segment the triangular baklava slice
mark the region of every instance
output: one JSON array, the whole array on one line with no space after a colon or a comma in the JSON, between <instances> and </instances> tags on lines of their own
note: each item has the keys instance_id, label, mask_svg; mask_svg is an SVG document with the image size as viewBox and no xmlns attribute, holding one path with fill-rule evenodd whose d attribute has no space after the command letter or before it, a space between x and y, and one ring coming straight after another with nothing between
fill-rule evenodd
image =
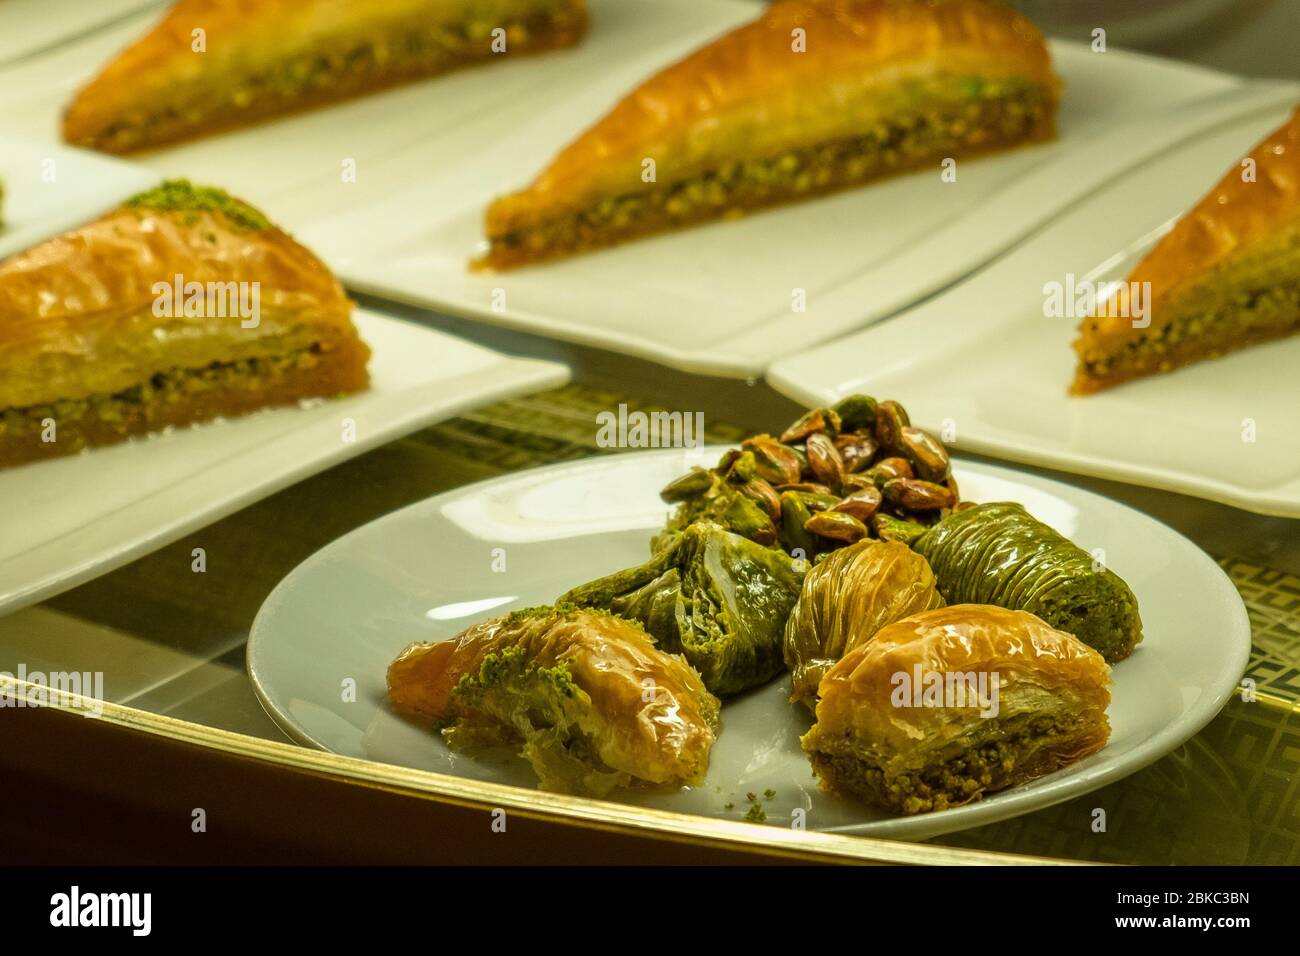
<instances>
[{"instance_id":1,"label":"triangular baklava slice","mask_svg":"<svg viewBox=\"0 0 1300 956\"><path fill-rule=\"evenodd\" d=\"M351 303L325 264L253 209L221 191L174 180L134 198L94 222L0 262L0 466L67 454L158 429L367 388L369 351L351 323Z\"/></svg>"},{"instance_id":2,"label":"triangular baklava slice","mask_svg":"<svg viewBox=\"0 0 1300 956\"><path fill-rule=\"evenodd\" d=\"M773 4L754 21L724 35L644 82L558 155L526 190L495 200L485 215L489 250L477 265L501 269L565 255L848 187L905 170L932 165L938 176L942 159L966 157L1052 136L1059 88L1042 35L1015 10L984 0L786 0Z\"/></svg>"},{"instance_id":3,"label":"triangular baklava slice","mask_svg":"<svg viewBox=\"0 0 1300 956\"><path fill-rule=\"evenodd\" d=\"M1300 115L1300 110L1252 150L1156 246L1109 299L1082 323L1075 343L1078 365L1072 391L1082 395L1221 355L1237 349L1300 332Z\"/></svg>"},{"instance_id":4,"label":"triangular baklava slice","mask_svg":"<svg viewBox=\"0 0 1300 956\"><path fill-rule=\"evenodd\" d=\"M490 59L572 45L586 32L585 0L198 0L180 0L153 30L118 56L79 92L64 116L63 135L67 142L119 154L202 136Z\"/></svg>"}]
</instances>

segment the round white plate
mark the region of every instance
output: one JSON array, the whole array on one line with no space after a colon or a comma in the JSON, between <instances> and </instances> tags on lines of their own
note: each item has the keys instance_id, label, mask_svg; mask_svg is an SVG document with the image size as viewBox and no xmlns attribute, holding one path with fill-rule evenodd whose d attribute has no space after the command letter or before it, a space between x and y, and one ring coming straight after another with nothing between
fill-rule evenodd
<instances>
[{"instance_id":1,"label":"round white plate","mask_svg":"<svg viewBox=\"0 0 1300 956\"><path fill-rule=\"evenodd\" d=\"M257 616L248 643L248 668L258 695L271 716L292 738L345 755L530 788L537 782L525 763L505 752L472 759L449 751L437 734L393 714L385 703L386 666L408 642L445 639L483 618L550 601L572 586L647 559L650 532L661 526L666 510L656 491L688 466L716 462L721 448L634 453L539 469L458 489L394 512L337 540L304 562L275 589ZM821 793L797 741L811 721L802 708L788 703L785 679L727 702L705 785L665 795L622 794L619 798L642 805L728 819L743 819L754 793L772 824L914 840L1026 813L1106 785L1150 763L1191 737L1221 709L1245 669L1251 641L1246 611L1234 587L1209 556L1169 528L1109 499L1049 480L994 466L956 463L963 496L977 501L1014 500L1087 550L1103 549L1104 559L1136 591L1146 637L1132 657L1114 667L1111 740L1103 751L1059 772L974 804L926 815L900 817Z\"/></svg>"}]
</instances>

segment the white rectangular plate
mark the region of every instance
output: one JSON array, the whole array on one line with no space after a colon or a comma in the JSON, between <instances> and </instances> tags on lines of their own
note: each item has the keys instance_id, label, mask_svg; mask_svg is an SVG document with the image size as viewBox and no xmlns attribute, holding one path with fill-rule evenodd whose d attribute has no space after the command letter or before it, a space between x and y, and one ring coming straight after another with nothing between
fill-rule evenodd
<instances>
[{"instance_id":1,"label":"white rectangular plate","mask_svg":"<svg viewBox=\"0 0 1300 956\"><path fill-rule=\"evenodd\" d=\"M4 201L0 211L0 260L24 249L43 239L84 223L130 196L156 184L161 177L151 169L102 156L92 152L0 134L0 179L4 186Z\"/></svg>"},{"instance_id":2,"label":"white rectangular plate","mask_svg":"<svg viewBox=\"0 0 1300 956\"><path fill-rule=\"evenodd\" d=\"M480 66L344 104L156 153L144 160L159 171L223 185L260 206L326 259L353 288L449 313L636 355L691 371L739 377L755 376L797 342L810 345L890 315L970 273L1118 173L1271 97L1294 97L1294 88L1251 83L1203 69L1121 52L1094 53L1084 44L1054 43L1052 52L1066 85L1056 142L961 164L956 182L942 183L938 169L749 217L636 242L616 249L494 276L469 275L465 264L479 250L482 210L493 197L526 184L562 146L650 73L759 12L756 4L739 0L591 0L592 33L573 49ZM55 135L60 110L77 85L150 24L144 17L19 68L0 72L0 128L46 138ZM792 311L794 289L804 290L806 312ZM356 169L355 182L344 180L344 166Z\"/></svg>"},{"instance_id":3,"label":"white rectangular plate","mask_svg":"<svg viewBox=\"0 0 1300 956\"><path fill-rule=\"evenodd\" d=\"M113 569L304 478L424 426L489 401L560 385L569 379L567 368L556 363L512 358L439 332L358 309L355 324L373 351L370 366L372 385L367 392L335 401L305 404L171 431L70 457L0 471L0 505L4 510L4 533L0 537L0 614L33 603ZM355 422L355 441L345 441L344 419Z\"/></svg>"},{"instance_id":4,"label":"white rectangular plate","mask_svg":"<svg viewBox=\"0 0 1300 956\"><path fill-rule=\"evenodd\" d=\"M1283 121L1288 111L1272 109L1240 119L1189 145L1156 158L1104 189L1000 261L954 289L880 325L779 361L767 373L774 388L812 405L860 390L902 400L917 423L956 436L953 448L1194 495L1265 513L1300 517L1300 388L1300 338L1267 344L1083 398L1070 397L1077 318L1045 318L1044 285L1066 282L1068 272L1091 281L1121 281L1161 235L1261 138Z\"/></svg>"}]
</instances>

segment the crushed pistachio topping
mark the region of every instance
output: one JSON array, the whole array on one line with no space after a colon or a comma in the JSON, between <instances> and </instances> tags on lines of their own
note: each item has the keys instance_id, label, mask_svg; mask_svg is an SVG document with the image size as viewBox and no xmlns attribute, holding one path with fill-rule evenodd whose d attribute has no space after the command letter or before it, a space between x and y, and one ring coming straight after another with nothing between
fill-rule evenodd
<instances>
[{"instance_id":1,"label":"crushed pistachio topping","mask_svg":"<svg viewBox=\"0 0 1300 956\"><path fill-rule=\"evenodd\" d=\"M554 616L558 620L567 618L578 609L571 605L563 604L534 606L510 612L502 623L502 628L508 628L527 621Z\"/></svg>"},{"instance_id":2,"label":"crushed pistachio topping","mask_svg":"<svg viewBox=\"0 0 1300 956\"><path fill-rule=\"evenodd\" d=\"M568 620L580 612L588 615L615 618L638 631L653 643L658 643L639 620L609 611L599 607L580 606L569 601L560 600L553 605L542 605L511 611L501 624L505 629L527 621L552 617L558 622Z\"/></svg>"},{"instance_id":3,"label":"crushed pistachio topping","mask_svg":"<svg viewBox=\"0 0 1300 956\"><path fill-rule=\"evenodd\" d=\"M486 690L499 685L512 678L527 676L542 682L555 692L566 697L572 695L576 686L568 669L561 665L549 668L533 664L524 647L510 647L498 653L490 653L483 658L477 674L465 674L457 683L454 693L460 695Z\"/></svg>"},{"instance_id":4,"label":"crushed pistachio topping","mask_svg":"<svg viewBox=\"0 0 1300 956\"><path fill-rule=\"evenodd\" d=\"M185 179L166 180L158 186L128 199L124 205L130 208L141 208L162 211L214 212L220 213L232 224L238 228L255 231L273 228L272 224L262 213L219 188L198 186Z\"/></svg>"}]
</instances>

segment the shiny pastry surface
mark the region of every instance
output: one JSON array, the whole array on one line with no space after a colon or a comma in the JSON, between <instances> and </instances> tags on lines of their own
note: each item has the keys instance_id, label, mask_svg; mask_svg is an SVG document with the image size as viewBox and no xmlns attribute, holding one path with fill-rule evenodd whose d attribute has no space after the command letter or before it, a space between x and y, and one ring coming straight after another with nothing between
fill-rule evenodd
<instances>
[{"instance_id":1,"label":"shiny pastry surface","mask_svg":"<svg viewBox=\"0 0 1300 956\"><path fill-rule=\"evenodd\" d=\"M1021 504L1010 502L982 503L943 518L912 543L914 548L931 563L941 593L951 603L979 603L1032 612L1098 650L1111 663L1130 655L1142 639L1142 626L1137 601L1127 583L1103 562L1028 513Z\"/></svg>"},{"instance_id":2,"label":"shiny pastry surface","mask_svg":"<svg viewBox=\"0 0 1300 956\"><path fill-rule=\"evenodd\" d=\"M559 154L528 188L494 202L486 214L486 232L492 247L480 265L504 268L840 188L929 162L935 157L967 155L1052 136L1058 85L1043 38L1029 22L1008 7L979 0L918 3L903 0L784 0L771 5L753 22L732 31L645 81Z\"/></svg>"},{"instance_id":3,"label":"shiny pastry surface","mask_svg":"<svg viewBox=\"0 0 1300 956\"><path fill-rule=\"evenodd\" d=\"M1101 749L1109 736L1110 669L1095 650L1029 613L979 605L956 605L917 614L883 628L869 641L846 654L822 679L816 723L801 741L824 785L831 789L882 804L902 813L926 812L963 804L1060 768Z\"/></svg>"},{"instance_id":4,"label":"shiny pastry surface","mask_svg":"<svg viewBox=\"0 0 1300 956\"><path fill-rule=\"evenodd\" d=\"M388 668L389 701L397 712L438 723L450 747L473 753L490 746L511 745L529 760L545 789L596 794L631 785L681 786L702 782L719 722L719 705L684 659L658 650L640 626L601 611L539 608L479 623L446 642L409 645Z\"/></svg>"},{"instance_id":5,"label":"shiny pastry surface","mask_svg":"<svg viewBox=\"0 0 1300 956\"><path fill-rule=\"evenodd\" d=\"M493 58L570 45L585 33L588 18L583 0L243 0L179 0L150 32L121 53L75 95L63 118L65 141L109 152L123 153L201 136Z\"/></svg>"},{"instance_id":6,"label":"shiny pastry surface","mask_svg":"<svg viewBox=\"0 0 1300 956\"><path fill-rule=\"evenodd\" d=\"M1136 600L1124 581L1015 502L978 503L960 498L943 443L912 425L901 403L858 394L804 413L776 435L759 434L726 451L714 468L695 467L663 487L660 498L674 509L652 541L650 560L573 587L555 605L484 622L446 643L408 647L389 670L390 699L399 713L442 724L449 745L472 753L489 744L509 743L530 759L544 786L599 794L640 782L698 785L704 771L666 771L656 759L615 746L642 733L636 706L602 709L600 696L571 670L554 671L570 642L594 631L603 647L613 629L644 654L654 653L693 705L682 711L690 726L715 726L719 697L768 696L784 668L790 671L789 713L770 728L778 750L812 709L817 720L801 745L826 788L910 815L956 806L1051 772L1102 748L1108 739L1109 668L1102 654L1124 658L1142 636ZM597 668L627 692L645 667L624 656ZM586 691L599 715L586 720L566 690L571 675ZM962 681L957 699L943 698L945 682ZM917 689L898 698L900 675Z\"/></svg>"},{"instance_id":7,"label":"shiny pastry surface","mask_svg":"<svg viewBox=\"0 0 1300 956\"><path fill-rule=\"evenodd\" d=\"M330 396L366 387L368 351L351 324L351 303L325 264L254 209L219 190L173 180L136 197L92 223L49 240L0 263L0 414L0 462L12 463L118 440L143 431L315 396ZM42 448L33 429L45 419L57 421L62 437Z\"/></svg>"},{"instance_id":8,"label":"shiny pastry surface","mask_svg":"<svg viewBox=\"0 0 1300 956\"><path fill-rule=\"evenodd\" d=\"M1074 346L1079 363L1071 391L1085 395L1129 380L1166 371L1256 343L1300 332L1300 111L1296 112L1226 173L1133 270L1111 304L1082 321Z\"/></svg>"},{"instance_id":9,"label":"shiny pastry surface","mask_svg":"<svg viewBox=\"0 0 1300 956\"><path fill-rule=\"evenodd\" d=\"M915 613L941 606L944 602L937 589L934 576L926 560L899 541L865 540L833 552L809 570L804 580L800 597L787 619L784 636L784 657L793 677L791 699L815 708L820 681L826 672L849 651L866 642L887 625Z\"/></svg>"},{"instance_id":10,"label":"shiny pastry surface","mask_svg":"<svg viewBox=\"0 0 1300 956\"><path fill-rule=\"evenodd\" d=\"M560 597L560 602L607 609L642 624L663 650L684 655L714 694L727 697L769 682L782 670L781 645L784 623L799 593L803 571L782 552L762 546L710 522L696 522L656 553L647 563L575 588Z\"/></svg>"}]
</instances>

